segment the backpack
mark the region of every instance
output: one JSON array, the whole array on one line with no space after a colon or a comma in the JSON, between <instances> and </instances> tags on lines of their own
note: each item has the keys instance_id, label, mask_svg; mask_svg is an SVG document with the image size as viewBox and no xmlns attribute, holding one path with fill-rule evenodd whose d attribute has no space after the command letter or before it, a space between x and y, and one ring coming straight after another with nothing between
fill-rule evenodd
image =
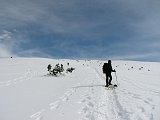
<instances>
[{"instance_id":1,"label":"backpack","mask_svg":"<svg viewBox=\"0 0 160 120\"><path fill-rule=\"evenodd\" d=\"M108 63L104 63L103 67L102 70L103 68L103 73L107 73L108 65Z\"/></svg>"}]
</instances>

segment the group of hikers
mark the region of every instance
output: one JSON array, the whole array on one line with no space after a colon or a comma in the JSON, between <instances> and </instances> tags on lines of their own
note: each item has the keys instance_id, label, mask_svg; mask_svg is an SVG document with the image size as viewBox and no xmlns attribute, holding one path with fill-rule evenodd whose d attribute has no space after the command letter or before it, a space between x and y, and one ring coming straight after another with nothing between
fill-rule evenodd
<instances>
[{"instance_id":1,"label":"group of hikers","mask_svg":"<svg viewBox=\"0 0 160 120\"><path fill-rule=\"evenodd\" d=\"M49 72L49 74L56 76L58 75L56 74L60 74L65 71L64 70L63 64L58 64L60 63L56 64L54 68L52 70L52 67L50 63L47 67L47 68ZM66 73L70 72L70 73L74 70L76 69L72 67L71 68L67 68L66 71ZM69 66L69 63L66 64Z\"/></svg>"},{"instance_id":2,"label":"group of hikers","mask_svg":"<svg viewBox=\"0 0 160 120\"><path fill-rule=\"evenodd\" d=\"M112 77L111 73L114 72L116 72L115 69L113 71L112 67L111 60L108 60L108 63L104 63L103 67L102 68L103 72L106 76L106 83L105 87L109 87L107 86L112 85L111 80L112 82ZM62 63L60 66L60 64L56 64L54 68L53 69L52 71L51 69L52 67L50 63L47 68L49 72L49 74L56 75L59 73L61 74L64 70ZM73 67L69 68L65 71L67 72L71 72L76 68L71 68ZM69 63L66 64L69 65Z\"/></svg>"},{"instance_id":3,"label":"group of hikers","mask_svg":"<svg viewBox=\"0 0 160 120\"><path fill-rule=\"evenodd\" d=\"M59 73L61 74L64 71L64 69L62 64L61 65L60 64L56 64L55 67L52 69L52 67L51 64L48 65L47 68L49 72L49 74L56 75ZM51 69L52 69L52 70Z\"/></svg>"}]
</instances>

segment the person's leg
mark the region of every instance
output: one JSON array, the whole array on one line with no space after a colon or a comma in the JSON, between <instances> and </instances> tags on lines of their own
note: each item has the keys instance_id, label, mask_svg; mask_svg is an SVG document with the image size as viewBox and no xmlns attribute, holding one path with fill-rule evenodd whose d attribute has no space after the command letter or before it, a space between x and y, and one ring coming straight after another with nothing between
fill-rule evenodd
<instances>
[{"instance_id":1,"label":"person's leg","mask_svg":"<svg viewBox=\"0 0 160 120\"><path fill-rule=\"evenodd\" d=\"M106 86L107 88L109 83L108 80L108 75L106 73Z\"/></svg>"},{"instance_id":2,"label":"person's leg","mask_svg":"<svg viewBox=\"0 0 160 120\"><path fill-rule=\"evenodd\" d=\"M110 73L109 76L109 85L113 85L111 83L112 79L112 75Z\"/></svg>"}]
</instances>

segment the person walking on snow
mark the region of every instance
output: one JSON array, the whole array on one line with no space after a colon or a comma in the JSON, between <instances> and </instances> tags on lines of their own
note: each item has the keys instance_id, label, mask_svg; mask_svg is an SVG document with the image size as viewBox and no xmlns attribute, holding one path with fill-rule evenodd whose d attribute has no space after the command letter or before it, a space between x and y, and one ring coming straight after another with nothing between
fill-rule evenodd
<instances>
[{"instance_id":1,"label":"person walking on snow","mask_svg":"<svg viewBox=\"0 0 160 120\"><path fill-rule=\"evenodd\" d=\"M103 68L103 73L106 74L106 86L104 87L108 87L108 86L113 84L111 84L112 78L111 72L112 74L112 72L116 72L114 68L114 70L112 69L111 60L108 60L108 63L104 63ZM109 78L109 79L108 80L108 78Z\"/></svg>"},{"instance_id":2,"label":"person walking on snow","mask_svg":"<svg viewBox=\"0 0 160 120\"><path fill-rule=\"evenodd\" d=\"M47 68L50 74L51 70L52 67L50 63L47 67Z\"/></svg>"}]
</instances>

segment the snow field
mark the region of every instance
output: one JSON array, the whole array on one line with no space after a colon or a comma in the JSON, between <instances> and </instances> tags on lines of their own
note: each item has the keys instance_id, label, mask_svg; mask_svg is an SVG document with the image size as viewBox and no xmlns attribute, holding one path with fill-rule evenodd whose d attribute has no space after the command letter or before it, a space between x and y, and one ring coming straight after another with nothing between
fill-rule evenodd
<instances>
[{"instance_id":1,"label":"snow field","mask_svg":"<svg viewBox=\"0 0 160 120\"><path fill-rule=\"evenodd\" d=\"M160 112L160 85L159 81L160 77L158 68L160 67L159 63L144 62L124 61L113 61L112 64L113 68L116 69L117 76L119 85L117 89L109 90L104 87L105 83L105 76L102 72L102 66L105 61L92 60L88 61L80 60L58 60L39 58L16 58L12 59L0 59L0 106L0 120L54 120L52 119L61 120L158 120L160 117L158 113ZM47 74L47 65L50 64L53 66L58 63L63 64L65 69L68 67L73 67L77 68L73 72L68 74L64 73L56 77ZM112 83L117 84L116 78L114 73L112 73L113 79ZM69 61L70 66L66 66Z\"/></svg>"}]
</instances>

